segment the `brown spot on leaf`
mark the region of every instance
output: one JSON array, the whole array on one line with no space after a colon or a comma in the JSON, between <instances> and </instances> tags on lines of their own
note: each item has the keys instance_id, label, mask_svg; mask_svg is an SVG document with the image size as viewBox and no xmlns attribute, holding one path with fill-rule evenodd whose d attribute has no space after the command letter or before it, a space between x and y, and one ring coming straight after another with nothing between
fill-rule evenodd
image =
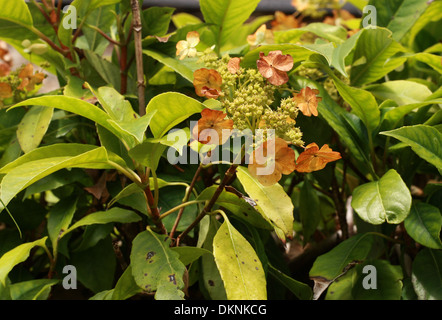
<instances>
[{"instance_id":1,"label":"brown spot on leaf","mask_svg":"<svg viewBox=\"0 0 442 320\"><path fill-rule=\"evenodd\" d=\"M153 251L149 251L151 252L148 252L146 256L146 260L151 260L154 255L157 254ZM151 262L153 261L149 261Z\"/></svg>"},{"instance_id":2,"label":"brown spot on leaf","mask_svg":"<svg viewBox=\"0 0 442 320\"><path fill-rule=\"evenodd\" d=\"M167 277L169 277L169 281L173 283L175 285L177 284L175 276L175 274L170 275Z\"/></svg>"},{"instance_id":3,"label":"brown spot on leaf","mask_svg":"<svg viewBox=\"0 0 442 320\"><path fill-rule=\"evenodd\" d=\"M215 284L213 280L208 280L208 284L213 287L214 285L215 287Z\"/></svg>"}]
</instances>

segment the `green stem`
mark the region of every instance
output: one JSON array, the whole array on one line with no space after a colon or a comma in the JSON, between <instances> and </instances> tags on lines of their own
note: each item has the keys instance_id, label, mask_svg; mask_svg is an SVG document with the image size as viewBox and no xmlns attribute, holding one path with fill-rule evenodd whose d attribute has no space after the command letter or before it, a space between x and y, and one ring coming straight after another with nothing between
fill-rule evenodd
<instances>
[{"instance_id":1,"label":"green stem","mask_svg":"<svg viewBox=\"0 0 442 320\"><path fill-rule=\"evenodd\" d=\"M385 235L381 233L372 231L373 232L367 232L367 234L370 234L378 236L383 238L391 242L397 243L400 244L405 244L402 241L394 239Z\"/></svg>"},{"instance_id":2,"label":"green stem","mask_svg":"<svg viewBox=\"0 0 442 320\"><path fill-rule=\"evenodd\" d=\"M0 197L0 201L6 211L10 217L17 228L20 236L21 239L22 237L22 233L20 228L13 216L7 207L4 203L2 199Z\"/></svg>"},{"instance_id":3,"label":"green stem","mask_svg":"<svg viewBox=\"0 0 442 320\"><path fill-rule=\"evenodd\" d=\"M176 211L180 209L182 209L190 205L197 204L197 203L206 202L206 200L191 200L193 201L188 201L181 204L175 207L160 215L160 219L162 219L166 217Z\"/></svg>"}]
</instances>

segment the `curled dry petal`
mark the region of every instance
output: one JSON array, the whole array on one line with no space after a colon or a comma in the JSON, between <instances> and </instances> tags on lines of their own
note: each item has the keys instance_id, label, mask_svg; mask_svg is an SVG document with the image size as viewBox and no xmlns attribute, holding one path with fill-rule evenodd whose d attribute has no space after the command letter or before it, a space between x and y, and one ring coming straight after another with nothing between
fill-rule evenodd
<instances>
[{"instance_id":1,"label":"curled dry petal","mask_svg":"<svg viewBox=\"0 0 442 320\"><path fill-rule=\"evenodd\" d=\"M319 90L315 89L311 89L310 87L308 87L301 89L301 92L294 97L295 102L296 102L299 109L305 116L318 116L318 110L317 112L318 103L323 99L320 97L315 96L319 94Z\"/></svg>"},{"instance_id":2,"label":"curled dry petal","mask_svg":"<svg viewBox=\"0 0 442 320\"><path fill-rule=\"evenodd\" d=\"M227 65L228 71L232 74L236 74L240 68L240 63L241 59L237 57L235 57L230 59Z\"/></svg>"},{"instance_id":3,"label":"curled dry petal","mask_svg":"<svg viewBox=\"0 0 442 320\"><path fill-rule=\"evenodd\" d=\"M275 139L267 140L253 151L250 158L250 163L248 167L250 174L256 178L262 185L269 186L278 182L284 173L286 175L292 173L295 169L295 153L282 138L277 138Z\"/></svg>"},{"instance_id":4,"label":"curled dry petal","mask_svg":"<svg viewBox=\"0 0 442 320\"><path fill-rule=\"evenodd\" d=\"M194 75L193 86L194 84L196 94L202 97L204 96L208 98L217 98L221 93L222 78L220 74L216 70L212 69L201 68L195 71L193 75Z\"/></svg>"},{"instance_id":5,"label":"curled dry petal","mask_svg":"<svg viewBox=\"0 0 442 320\"><path fill-rule=\"evenodd\" d=\"M271 51L267 56L262 52L260 52L260 58L257 62L257 66L259 71L263 77L267 79L272 84L278 86L284 84L288 81L288 77L287 72L291 70L293 66L293 60L292 56L288 55L283 55L279 49L275 51Z\"/></svg>"},{"instance_id":6,"label":"curled dry petal","mask_svg":"<svg viewBox=\"0 0 442 320\"><path fill-rule=\"evenodd\" d=\"M296 171L301 172L311 172L323 169L327 163L335 161L341 159L340 153L332 150L327 144L323 145L320 150L316 143L311 143L306 147L304 152L301 153L296 161Z\"/></svg>"},{"instance_id":7,"label":"curled dry petal","mask_svg":"<svg viewBox=\"0 0 442 320\"><path fill-rule=\"evenodd\" d=\"M201 113L202 117L197 123L192 130L192 134L193 138L197 140L203 144L208 144L208 143L220 145L225 143L228 139L230 137L231 131L233 128L233 120L229 119L226 119L227 114L223 112L218 110L214 110L206 108ZM213 138L218 139L214 142Z\"/></svg>"}]
</instances>

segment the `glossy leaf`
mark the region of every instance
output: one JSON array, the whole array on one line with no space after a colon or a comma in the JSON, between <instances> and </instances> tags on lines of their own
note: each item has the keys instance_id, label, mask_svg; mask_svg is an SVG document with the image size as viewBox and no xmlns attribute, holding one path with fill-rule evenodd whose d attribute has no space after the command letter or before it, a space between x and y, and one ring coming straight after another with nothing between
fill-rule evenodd
<instances>
[{"instance_id":1,"label":"glossy leaf","mask_svg":"<svg viewBox=\"0 0 442 320\"><path fill-rule=\"evenodd\" d=\"M206 23L214 24L213 30L215 35L217 50L220 50L222 46L228 42L230 37L234 35L237 28L243 24L249 17L258 5L259 0L235 0L237 1L229 0L200 0L200 8Z\"/></svg>"},{"instance_id":2,"label":"glossy leaf","mask_svg":"<svg viewBox=\"0 0 442 320\"><path fill-rule=\"evenodd\" d=\"M294 294L301 300L312 300L312 289L306 284L298 281L290 277L282 272L271 265L269 265L269 274L276 278L277 280Z\"/></svg>"},{"instance_id":3,"label":"glossy leaf","mask_svg":"<svg viewBox=\"0 0 442 320\"><path fill-rule=\"evenodd\" d=\"M15 1L13 6L10 5L10 1L6 0L0 0L0 19L7 20L21 25L27 27L31 27L33 24L33 20L31 14L25 1L21 0Z\"/></svg>"},{"instance_id":4,"label":"glossy leaf","mask_svg":"<svg viewBox=\"0 0 442 320\"><path fill-rule=\"evenodd\" d=\"M170 92L166 93L160 94L151 99L146 108L146 114L153 112L153 110L157 110L152 119L150 127L155 138L160 138L166 134L169 130L192 115L200 112L205 108L203 104L198 101L183 94L174 92ZM170 108L171 105L179 105L181 108Z\"/></svg>"},{"instance_id":5,"label":"glossy leaf","mask_svg":"<svg viewBox=\"0 0 442 320\"><path fill-rule=\"evenodd\" d=\"M440 234L442 226L442 216L438 208L426 203L421 202L412 206L409 216L405 219L404 224L408 234L417 242L429 248L436 249L442 249L442 243L440 239Z\"/></svg>"},{"instance_id":6,"label":"glossy leaf","mask_svg":"<svg viewBox=\"0 0 442 320\"><path fill-rule=\"evenodd\" d=\"M432 94L431 90L429 90L427 86L413 81L401 80L397 80L395 81L390 81L370 86L367 88L376 98L384 100L390 99L396 102L400 106L404 105L411 104L421 103L429 98Z\"/></svg>"},{"instance_id":7,"label":"glossy leaf","mask_svg":"<svg viewBox=\"0 0 442 320\"><path fill-rule=\"evenodd\" d=\"M17 137L22 150L26 153L33 150L39 146L48 128L52 118L53 114L53 108L35 107L29 110L23 118L18 127L17 132Z\"/></svg>"},{"instance_id":8,"label":"glossy leaf","mask_svg":"<svg viewBox=\"0 0 442 320\"><path fill-rule=\"evenodd\" d=\"M159 51L149 48L145 48L147 49L143 49L143 53L158 61L176 72L184 78L190 82L193 82L193 72L198 69L202 67L202 65L198 64L197 61L191 59L179 60L176 58L165 54Z\"/></svg>"},{"instance_id":9,"label":"glossy leaf","mask_svg":"<svg viewBox=\"0 0 442 320\"><path fill-rule=\"evenodd\" d=\"M408 216L411 206L412 197L409 190L398 173L394 169L390 169L380 180L367 183L359 186L354 190L351 205L361 219L372 224L381 224L386 221L387 223L396 224L400 223Z\"/></svg>"},{"instance_id":10,"label":"glossy leaf","mask_svg":"<svg viewBox=\"0 0 442 320\"><path fill-rule=\"evenodd\" d=\"M362 120L369 132L369 134L376 129L380 122L380 111L378 107L377 103L375 99L371 93L365 90L349 86L344 83L333 74L331 74L335 85L340 94L345 101L349 103L352 108L352 111Z\"/></svg>"},{"instance_id":11,"label":"glossy leaf","mask_svg":"<svg viewBox=\"0 0 442 320\"><path fill-rule=\"evenodd\" d=\"M130 210L115 207L110 209L106 211L100 211L89 214L75 223L66 230L61 236L62 237L77 228L94 224L105 224L114 222L117 223L128 223L140 221L141 217L134 212Z\"/></svg>"},{"instance_id":12,"label":"glossy leaf","mask_svg":"<svg viewBox=\"0 0 442 320\"><path fill-rule=\"evenodd\" d=\"M51 287L57 284L61 280L55 279L38 279L34 280L30 280L16 283L10 285L10 291L12 300L46 300L50 293Z\"/></svg>"},{"instance_id":13,"label":"glossy leaf","mask_svg":"<svg viewBox=\"0 0 442 320\"><path fill-rule=\"evenodd\" d=\"M177 299L183 299L184 293L181 291L184 287L183 277L186 269L182 262L179 259L179 254L169 248L170 240L164 235L157 234L148 229L138 234L133 241L132 251L130 256L132 269L132 273L136 283L144 290L149 292L156 291L155 295L156 299L163 298L176 300Z\"/></svg>"},{"instance_id":14,"label":"glossy leaf","mask_svg":"<svg viewBox=\"0 0 442 320\"><path fill-rule=\"evenodd\" d=\"M419 300L442 300L442 251L425 248L418 253L413 262L412 269L412 283Z\"/></svg>"},{"instance_id":15,"label":"glossy leaf","mask_svg":"<svg viewBox=\"0 0 442 320\"><path fill-rule=\"evenodd\" d=\"M358 265L329 286L326 297L327 300L400 300L402 291L402 283L401 281L403 277L400 266L392 265L387 260L368 260L365 262ZM363 283L365 277L373 277L372 283L374 281L377 289L364 288ZM369 269L364 274L363 270L367 266L373 266L375 271ZM374 285L374 283L369 284Z\"/></svg>"},{"instance_id":16,"label":"glossy leaf","mask_svg":"<svg viewBox=\"0 0 442 320\"><path fill-rule=\"evenodd\" d=\"M13 106L13 108L21 106L37 105L47 107L60 109L77 114L99 124L110 131L118 136L120 134L109 124L107 120L110 119L110 116L96 106L83 100L66 96L55 96L47 95L45 96L28 99Z\"/></svg>"},{"instance_id":17,"label":"glossy leaf","mask_svg":"<svg viewBox=\"0 0 442 320\"><path fill-rule=\"evenodd\" d=\"M374 6L383 9L378 11L377 21L379 26L385 27L392 31L392 38L399 42L404 37L410 28L411 28L428 6L428 1L424 0L398 0L389 2L389 5L385 5L385 2L381 0L373 0L369 3Z\"/></svg>"},{"instance_id":18,"label":"glossy leaf","mask_svg":"<svg viewBox=\"0 0 442 320\"><path fill-rule=\"evenodd\" d=\"M283 188L279 183L271 186L264 186L257 181L248 171L246 167L239 166L237 170L237 176L247 193L257 204L261 210L266 220L271 221L275 227L281 230L285 236L291 238L293 229L293 211L294 207L291 200L285 192Z\"/></svg>"},{"instance_id":19,"label":"glossy leaf","mask_svg":"<svg viewBox=\"0 0 442 320\"><path fill-rule=\"evenodd\" d=\"M420 157L435 166L440 171L442 167L442 146L439 141L442 141L442 133L430 126L424 125L417 125L413 126L405 126L395 130L385 132L381 132L381 134L393 137L401 141L410 146L415 153Z\"/></svg>"},{"instance_id":20,"label":"glossy leaf","mask_svg":"<svg viewBox=\"0 0 442 320\"><path fill-rule=\"evenodd\" d=\"M209 251L203 248L194 247L188 246L182 246L180 247L172 247L171 249L176 252L179 253L179 258L184 265L186 266L192 263L197 260L202 256L206 254L208 254L212 255L212 252Z\"/></svg>"},{"instance_id":21,"label":"glossy leaf","mask_svg":"<svg viewBox=\"0 0 442 320\"><path fill-rule=\"evenodd\" d=\"M75 156L62 156L47 158L26 162L9 170L7 174L0 183L0 195L3 202L6 205L21 191L35 182L61 169L74 167L83 168L93 168L110 169L114 167L109 162L108 154L104 148L99 147ZM36 152L35 155L39 155L42 153ZM27 157L28 159L33 157Z\"/></svg>"},{"instance_id":22,"label":"glossy leaf","mask_svg":"<svg viewBox=\"0 0 442 320\"><path fill-rule=\"evenodd\" d=\"M260 261L253 248L249 243L230 223L226 218L225 220L215 235L213 242L213 252L218 270L219 270L226 290L228 300L263 300L267 299L266 282L264 271Z\"/></svg>"},{"instance_id":23,"label":"glossy leaf","mask_svg":"<svg viewBox=\"0 0 442 320\"><path fill-rule=\"evenodd\" d=\"M215 203L233 213L236 217L250 224L259 228L269 229L273 229L271 223L268 219L262 212L260 208L255 201L249 198L242 195L236 195L227 191L223 190ZM207 188L200 193L197 200L210 200L212 197L217 187L213 186L208 188Z\"/></svg>"},{"instance_id":24,"label":"glossy leaf","mask_svg":"<svg viewBox=\"0 0 442 320\"><path fill-rule=\"evenodd\" d=\"M394 55L405 50L400 44L391 38L391 31L385 29L379 28L377 29L366 29L359 38L353 57L353 65L351 71L351 84L355 86L359 86L373 82L381 78L401 65L405 62L406 58L393 58Z\"/></svg>"},{"instance_id":25,"label":"glossy leaf","mask_svg":"<svg viewBox=\"0 0 442 320\"><path fill-rule=\"evenodd\" d=\"M136 161L145 166L150 168L155 171L157 170L158 164L163 153L167 147L159 143L153 143L148 141L144 141L143 143L136 146L133 149L129 150L129 155Z\"/></svg>"},{"instance_id":26,"label":"glossy leaf","mask_svg":"<svg viewBox=\"0 0 442 320\"><path fill-rule=\"evenodd\" d=\"M15 266L21 262L25 261L28 257L31 250L36 246L45 247L45 244L47 237L45 237L35 241L22 244L7 252L1 256L0 261L0 280L1 284L6 285L6 279L9 273Z\"/></svg>"}]
</instances>

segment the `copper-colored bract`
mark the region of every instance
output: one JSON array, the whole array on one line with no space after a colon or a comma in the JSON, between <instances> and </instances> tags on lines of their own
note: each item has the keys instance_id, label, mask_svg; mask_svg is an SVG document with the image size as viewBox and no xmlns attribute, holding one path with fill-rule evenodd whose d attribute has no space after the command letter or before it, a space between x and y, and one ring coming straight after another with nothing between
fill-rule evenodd
<instances>
[{"instance_id":1,"label":"copper-colored bract","mask_svg":"<svg viewBox=\"0 0 442 320\"><path fill-rule=\"evenodd\" d=\"M226 119L227 114L223 112L218 110L214 110L206 108L201 113L202 117L194 127L192 131L193 138L197 140L203 144L208 144L208 143L220 145L225 143L228 139L233 128L233 120L229 119ZM211 139L218 136L218 141L214 141Z\"/></svg>"},{"instance_id":2,"label":"copper-colored bract","mask_svg":"<svg viewBox=\"0 0 442 320\"><path fill-rule=\"evenodd\" d=\"M203 97L204 96L208 98L217 98L221 93L222 76L215 70L213 69L200 68L194 72L194 79L193 84L195 88L196 95Z\"/></svg>"},{"instance_id":3,"label":"copper-colored bract","mask_svg":"<svg viewBox=\"0 0 442 320\"><path fill-rule=\"evenodd\" d=\"M262 52L260 52L260 58L257 62L257 66L259 71L264 78L268 79L269 82L274 85L277 86L284 84L288 82L288 77L287 72L291 70L293 66L293 60L292 56L288 55L283 55L281 50L277 50L275 51L271 51L267 56Z\"/></svg>"},{"instance_id":4,"label":"copper-colored bract","mask_svg":"<svg viewBox=\"0 0 442 320\"><path fill-rule=\"evenodd\" d=\"M292 173L295 169L295 155L294 150L289 147L287 143L283 139L278 137L278 138L266 141L258 147L252 152L248 167L250 174L256 178L263 186L270 186L275 184L282 178L282 174L286 175ZM273 170L267 174L260 174L258 169L264 170L267 166L271 166L274 164ZM274 154L273 151L273 145L274 147Z\"/></svg>"},{"instance_id":5,"label":"copper-colored bract","mask_svg":"<svg viewBox=\"0 0 442 320\"><path fill-rule=\"evenodd\" d=\"M319 94L319 90L315 89L311 89L310 87L306 87L301 90L301 92L294 97L295 102L296 102L299 109L305 116L318 116L318 112L317 109L318 103L323 99L320 97L315 96Z\"/></svg>"},{"instance_id":6,"label":"copper-colored bract","mask_svg":"<svg viewBox=\"0 0 442 320\"><path fill-rule=\"evenodd\" d=\"M305 149L305 151L301 153L296 161L296 171L301 172L311 172L320 170L324 168L327 163L335 161L341 159L340 153L332 150L327 144L323 145L320 150L316 143L310 143Z\"/></svg>"}]
</instances>

